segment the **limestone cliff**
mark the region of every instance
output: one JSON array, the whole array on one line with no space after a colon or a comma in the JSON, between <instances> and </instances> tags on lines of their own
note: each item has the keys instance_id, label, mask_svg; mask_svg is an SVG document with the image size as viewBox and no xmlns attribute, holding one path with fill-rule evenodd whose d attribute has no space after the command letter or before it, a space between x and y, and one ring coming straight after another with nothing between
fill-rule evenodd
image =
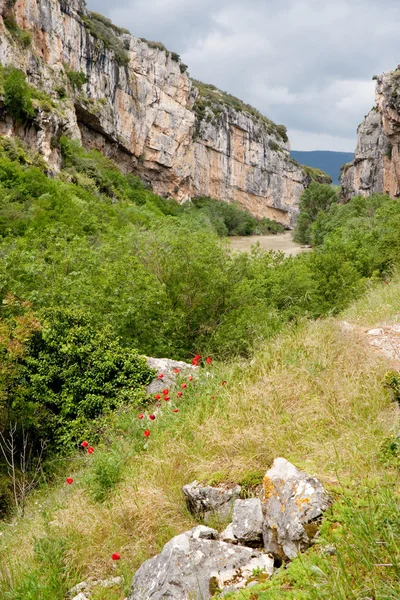
<instances>
[{"instance_id":1,"label":"limestone cliff","mask_svg":"<svg viewBox=\"0 0 400 600\"><path fill-rule=\"evenodd\" d=\"M341 177L342 193L343 200L347 200L358 193L365 196L374 193L386 193L395 198L400 197L400 73L400 68L394 71L386 73L377 78L376 95L376 105L365 118L358 129L358 138L354 161L344 166Z\"/></svg>"},{"instance_id":2,"label":"limestone cliff","mask_svg":"<svg viewBox=\"0 0 400 600\"><path fill-rule=\"evenodd\" d=\"M250 107L210 86L195 85L188 76L179 56L166 50L161 44L138 39L99 15L87 11L84 0L0 0L0 63L5 66L11 65L24 70L31 84L47 93L52 105L37 102L34 123L29 127L16 124L0 105L0 135L20 135L36 146L54 170L58 169L61 160L57 141L63 133L80 140L85 147L96 148L117 161L122 170L135 172L150 183L155 192L182 201L197 195L206 195L229 201L238 201L259 217L268 216L290 226L294 223L300 196L308 180L303 170L290 157L285 128L274 124Z\"/></svg>"}]
</instances>

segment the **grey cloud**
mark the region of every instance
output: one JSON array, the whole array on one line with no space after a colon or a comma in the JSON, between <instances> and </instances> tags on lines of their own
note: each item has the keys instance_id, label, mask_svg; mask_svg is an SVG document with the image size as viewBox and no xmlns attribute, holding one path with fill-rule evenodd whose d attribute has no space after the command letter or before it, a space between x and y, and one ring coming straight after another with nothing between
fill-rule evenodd
<instances>
[{"instance_id":1,"label":"grey cloud","mask_svg":"<svg viewBox=\"0 0 400 600\"><path fill-rule=\"evenodd\" d=\"M395 68L400 61L400 40L397 26L400 19L400 4L395 0L338 0L327 3L316 0L207 0L198 3L191 0L115 0L111 3L104 0L88 0L89 8L107 15L116 23L128 28L137 36L161 41L170 49L180 53L193 77L212 83L254 105L270 118L287 126L293 132L297 150L316 142L327 149L343 145L343 150L354 150L357 126L374 102L374 87L371 81L372 75Z\"/></svg>"}]
</instances>

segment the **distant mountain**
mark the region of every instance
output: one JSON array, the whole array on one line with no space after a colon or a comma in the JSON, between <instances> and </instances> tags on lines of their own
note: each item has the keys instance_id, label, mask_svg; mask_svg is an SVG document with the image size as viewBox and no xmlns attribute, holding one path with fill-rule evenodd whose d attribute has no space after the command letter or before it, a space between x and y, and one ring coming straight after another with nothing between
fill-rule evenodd
<instances>
[{"instance_id":1,"label":"distant mountain","mask_svg":"<svg viewBox=\"0 0 400 600\"><path fill-rule=\"evenodd\" d=\"M298 163L319 169L330 175L333 181L333 184L338 185L339 181L340 167L344 164L353 160L354 154L350 152L318 151L296 151L291 151L291 155Z\"/></svg>"}]
</instances>

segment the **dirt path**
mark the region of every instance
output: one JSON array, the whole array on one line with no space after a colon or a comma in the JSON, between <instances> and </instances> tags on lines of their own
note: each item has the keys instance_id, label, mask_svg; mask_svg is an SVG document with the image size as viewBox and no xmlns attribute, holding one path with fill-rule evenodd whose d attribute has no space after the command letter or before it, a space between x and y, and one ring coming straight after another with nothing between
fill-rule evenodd
<instances>
[{"instance_id":1,"label":"dirt path","mask_svg":"<svg viewBox=\"0 0 400 600\"><path fill-rule=\"evenodd\" d=\"M307 250L300 245L293 242L291 232L287 232L283 234L259 236L234 236L229 238L232 246L235 251L248 252L250 251L252 246L259 243L262 249L269 250L280 251L287 255L296 255Z\"/></svg>"}]
</instances>

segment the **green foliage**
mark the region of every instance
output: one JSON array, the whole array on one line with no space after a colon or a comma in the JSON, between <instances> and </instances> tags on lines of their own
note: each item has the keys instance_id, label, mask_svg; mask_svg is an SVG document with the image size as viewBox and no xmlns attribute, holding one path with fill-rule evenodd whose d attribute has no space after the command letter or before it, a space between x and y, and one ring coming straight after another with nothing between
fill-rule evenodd
<instances>
[{"instance_id":1,"label":"green foliage","mask_svg":"<svg viewBox=\"0 0 400 600\"><path fill-rule=\"evenodd\" d=\"M73 88L77 90L81 90L83 85L87 83L87 79L86 75L82 72L78 72L67 68L65 70L68 78ZM64 90L62 90L62 93L64 93Z\"/></svg>"},{"instance_id":2,"label":"green foliage","mask_svg":"<svg viewBox=\"0 0 400 600\"><path fill-rule=\"evenodd\" d=\"M278 139L287 142L288 140L286 126L276 124L260 113L257 109L228 93L220 90L215 86L211 84L206 84L194 79L193 83L199 92L199 95L193 108L199 123L204 117L208 108L215 110L214 106L226 106L232 108L237 111L250 114L256 121L263 125L266 131L274 135Z\"/></svg>"},{"instance_id":3,"label":"green foliage","mask_svg":"<svg viewBox=\"0 0 400 600\"><path fill-rule=\"evenodd\" d=\"M88 12L87 16L82 17L84 23L93 37L103 44L106 49L113 51L115 59L119 66L127 66L129 63L129 55L125 47L123 40L121 40L119 36L124 33L129 33L127 30L119 28L113 24L110 20L95 12Z\"/></svg>"},{"instance_id":4,"label":"green foliage","mask_svg":"<svg viewBox=\"0 0 400 600\"><path fill-rule=\"evenodd\" d=\"M204 216L210 224L220 236L230 236L237 235L242 236L256 234L280 233L285 230L283 226L276 222L266 218L259 220L252 216L249 212L238 205L216 200L206 197L196 197L192 201L195 208L198 209L200 215Z\"/></svg>"},{"instance_id":5,"label":"green foliage","mask_svg":"<svg viewBox=\"0 0 400 600\"><path fill-rule=\"evenodd\" d=\"M32 101L32 92L30 87L27 83L23 72L16 69L10 68L4 70L4 104L7 111L15 120L23 123L32 120L34 116L34 109Z\"/></svg>"},{"instance_id":6,"label":"green foliage","mask_svg":"<svg viewBox=\"0 0 400 600\"><path fill-rule=\"evenodd\" d=\"M87 477L87 483L90 495L96 502L104 502L120 481L122 476L123 458L116 450L106 452L102 451L96 452Z\"/></svg>"},{"instance_id":7,"label":"green foliage","mask_svg":"<svg viewBox=\"0 0 400 600\"><path fill-rule=\"evenodd\" d=\"M294 232L293 238L297 243L310 244L311 240L311 226L317 218L320 211L327 212L331 205L338 202L338 194L336 190L329 185L313 182L303 193L300 200L300 212ZM309 166L305 168L311 169Z\"/></svg>"},{"instance_id":8,"label":"green foliage","mask_svg":"<svg viewBox=\"0 0 400 600\"><path fill-rule=\"evenodd\" d=\"M160 42L147 40L146 38L140 38L141 41L147 44L150 48L157 49L163 51L167 53L169 52L162 42Z\"/></svg>"},{"instance_id":9,"label":"green foliage","mask_svg":"<svg viewBox=\"0 0 400 600\"><path fill-rule=\"evenodd\" d=\"M400 405L400 372L392 370L388 372L387 371L384 382L385 387L390 390L394 401L398 402Z\"/></svg>"},{"instance_id":10,"label":"green foliage","mask_svg":"<svg viewBox=\"0 0 400 600\"><path fill-rule=\"evenodd\" d=\"M14 39L26 50L31 44L32 40L32 34L28 31L21 29L18 25L13 15L9 15L4 17L4 24Z\"/></svg>"},{"instance_id":11,"label":"green foliage","mask_svg":"<svg viewBox=\"0 0 400 600\"><path fill-rule=\"evenodd\" d=\"M312 182L323 184L332 184L332 177L322 171L322 170L305 165L300 165L307 178Z\"/></svg>"},{"instance_id":12,"label":"green foliage","mask_svg":"<svg viewBox=\"0 0 400 600\"><path fill-rule=\"evenodd\" d=\"M136 351L122 347L109 328L100 329L79 311L66 308L48 309L41 314L38 321L26 305L16 307L22 315L7 316L10 310L9 301L3 310L5 316L0 322L3 332L0 338L0 349L4 357L0 380L2 393L2 427L7 428L9 422L16 422L28 430L35 443L45 442L50 453L60 450L70 452L83 437L96 434L96 419L125 404L135 404L142 400L141 388L151 380L151 373L144 359L138 356Z\"/></svg>"}]
</instances>

